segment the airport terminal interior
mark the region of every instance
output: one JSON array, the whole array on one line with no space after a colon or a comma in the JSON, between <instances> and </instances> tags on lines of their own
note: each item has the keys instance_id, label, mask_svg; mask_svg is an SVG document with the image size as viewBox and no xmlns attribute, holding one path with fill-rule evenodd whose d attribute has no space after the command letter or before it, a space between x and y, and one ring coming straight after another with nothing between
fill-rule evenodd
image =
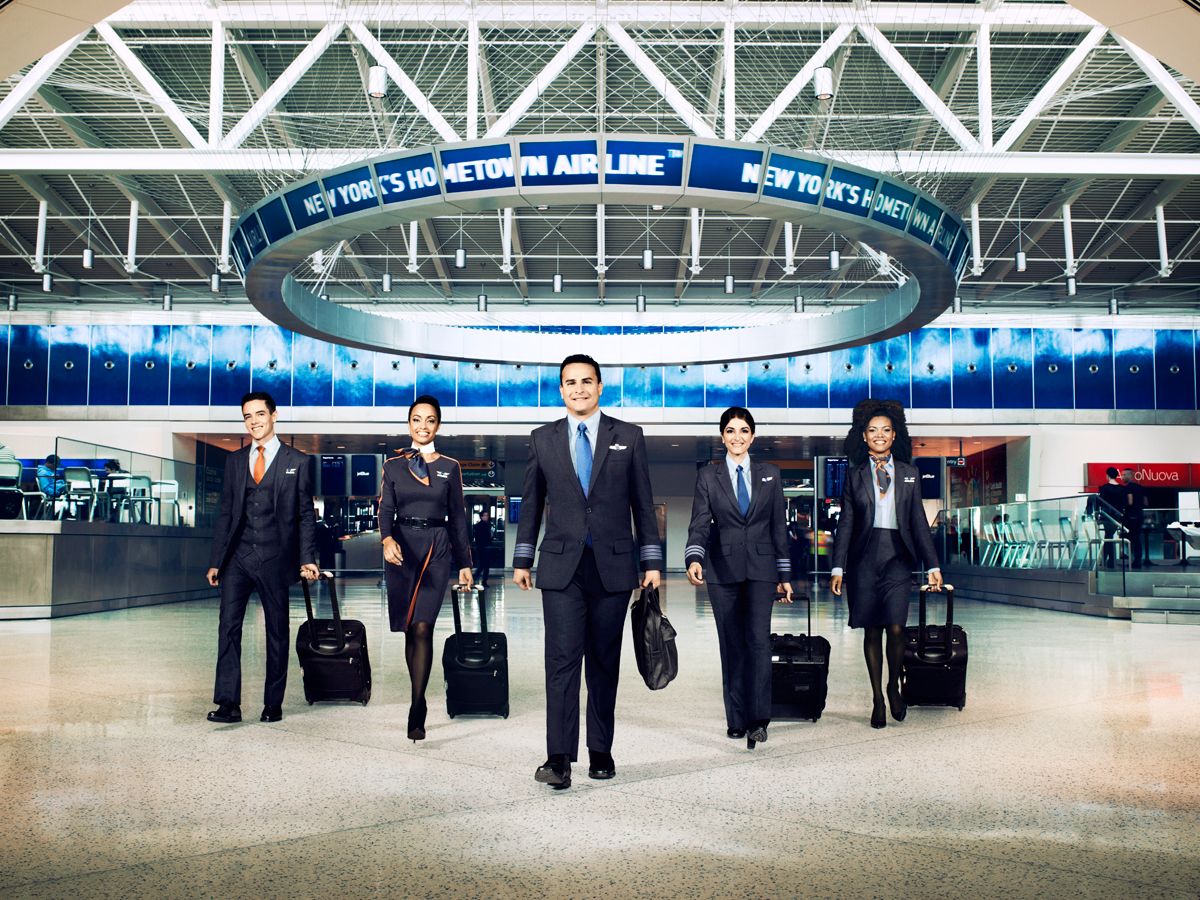
<instances>
[{"instance_id":1,"label":"airport terminal interior","mask_svg":"<svg viewBox=\"0 0 1200 900\"><path fill-rule=\"evenodd\" d=\"M1200 894L1200 452L1200 15L1193 0L1132 5L1100 0L714 0L412 3L393 0L0 0L0 384L0 882L10 897L1194 897ZM678 673L652 691L639 668L640 633L625 616L610 761L580 753L565 787L548 767L548 669L562 592L540 589L542 554L561 552L562 497L531 432L575 411L559 362L579 352L599 361L599 411L643 430L595 448L594 470L563 436L561 463L581 479L578 508L604 495L618 461L632 457L650 478L611 552L661 566L660 606L674 633ZM903 406L915 469L879 495L910 498L945 583L918 624L922 560L914 558L901 688L908 707L873 722L873 689L835 554L861 472L854 408L867 399ZM692 583L693 510L709 465L726 466L721 413L735 406L753 414L752 495L722 476L749 532L761 495L780 497L773 557L795 600L772 605L772 718L737 729L723 701L725 596L712 579L723 545L701 547L709 581ZM250 599L241 636L241 717L231 721L213 684L229 565L267 585L242 549L296 484L308 485L313 513L314 615L361 623L369 691L310 703L319 657L346 659L345 643L310 645L304 589ZM425 395L441 403L435 450L458 463L478 593L439 602L420 569L403 623L379 517L393 471L438 489L446 464L410 451L409 406ZM505 700L477 714L452 708L466 648L485 630L507 638ZM269 393L287 466L255 468L243 397ZM413 740L413 616L434 603L427 718ZM269 632L287 621L286 692L273 713ZM453 540L457 513L409 515L394 526ZM603 525L568 539L609 578ZM923 677L960 685L951 695L922 694ZM520 561L536 552L532 590L520 588ZM801 684L810 716L781 698ZM827 696L808 678L827 661ZM224 523L236 494L241 525Z\"/></svg>"}]
</instances>

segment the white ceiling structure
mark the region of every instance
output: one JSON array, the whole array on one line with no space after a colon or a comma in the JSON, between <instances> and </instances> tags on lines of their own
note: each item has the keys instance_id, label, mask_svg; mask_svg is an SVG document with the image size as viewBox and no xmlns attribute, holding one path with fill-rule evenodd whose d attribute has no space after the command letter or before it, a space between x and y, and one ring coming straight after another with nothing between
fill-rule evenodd
<instances>
[{"instance_id":1,"label":"white ceiling structure","mask_svg":"<svg viewBox=\"0 0 1200 900\"><path fill-rule=\"evenodd\" d=\"M210 292L210 275L224 265L228 218L300 176L398 149L491 136L583 132L697 134L790 147L897 174L949 204L974 226L974 253L960 292L966 309L1104 310L1115 295L1125 311L1196 312L1200 300L1200 86L1076 9L1060 2L550 2L389 2L372 0L138 0L0 83L0 286L20 294L22 305L157 303L168 287L178 304L247 303L234 275L224 274L219 294ZM567 206L474 214L422 222L413 245L407 226L332 245L299 274L338 300L427 311L486 292L494 305L562 310L631 303L642 292L656 305L702 310L790 307L799 293L813 306L862 303L890 290L902 275L885 255L826 232L705 210ZM826 102L813 97L812 70L825 63L833 69L836 93ZM367 96L367 69L377 64L390 72L387 96ZM469 251L465 269L453 266L459 243ZM654 268L641 268L644 247L654 249ZM735 275L735 295L722 294L725 274ZM555 272L566 279L562 295L550 292ZM1016 272L1016 249L1027 253L1028 268ZM93 269L81 264L85 246L95 253Z\"/></svg>"}]
</instances>

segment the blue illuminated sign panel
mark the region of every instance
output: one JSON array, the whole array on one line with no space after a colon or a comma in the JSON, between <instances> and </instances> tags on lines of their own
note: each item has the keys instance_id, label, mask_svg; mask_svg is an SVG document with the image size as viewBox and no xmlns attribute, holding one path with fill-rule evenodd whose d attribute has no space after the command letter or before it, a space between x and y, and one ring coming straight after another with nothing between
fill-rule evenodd
<instances>
[{"instance_id":1,"label":"blue illuminated sign panel","mask_svg":"<svg viewBox=\"0 0 1200 900\"><path fill-rule=\"evenodd\" d=\"M519 144L521 180L523 188L578 185L599 185L599 160L596 140L570 140L554 142L523 142Z\"/></svg>"},{"instance_id":2,"label":"blue illuminated sign panel","mask_svg":"<svg viewBox=\"0 0 1200 900\"><path fill-rule=\"evenodd\" d=\"M956 240L961 230L956 222L948 215L944 215L933 243L934 247L943 257L950 259Z\"/></svg>"},{"instance_id":3,"label":"blue illuminated sign panel","mask_svg":"<svg viewBox=\"0 0 1200 900\"><path fill-rule=\"evenodd\" d=\"M858 173L834 167L826 184L825 193L824 208L866 217L871 209L877 177Z\"/></svg>"},{"instance_id":4,"label":"blue illuminated sign panel","mask_svg":"<svg viewBox=\"0 0 1200 900\"><path fill-rule=\"evenodd\" d=\"M872 209L871 218L903 231L906 226L916 198L915 193L899 186L883 181L878 188Z\"/></svg>"},{"instance_id":5,"label":"blue illuminated sign panel","mask_svg":"<svg viewBox=\"0 0 1200 900\"><path fill-rule=\"evenodd\" d=\"M607 185L630 185L656 187L682 187L684 143L680 141L643 141L609 140L606 144L604 178Z\"/></svg>"},{"instance_id":6,"label":"blue illuminated sign panel","mask_svg":"<svg viewBox=\"0 0 1200 900\"><path fill-rule=\"evenodd\" d=\"M492 190L515 187L514 162L510 146L507 142L502 144L440 151L443 178L447 194Z\"/></svg>"},{"instance_id":7,"label":"blue illuminated sign panel","mask_svg":"<svg viewBox=\"0 0 1200 900\"><path fill-rule=\"evenodd\" d=\"M235 251L235 255L240 265L243 274L248 269L251 257L249 250L243 237L240 230L234 232L232 240Z\"/></svg>"},{"instance_id":8,"label":"blue illuminated sign panel","mask_svg":"<svg viewBox=\"0 0 1200 900\"><path fill-rule=\"evenodd\" d=\"M276 197L258 209L258 215L266 232L268 239L272 243L281 239L292 233L292 228L281 200Z\"/></svg>"},{"instance_id":9,"label":"blue illuminated sign panel","mask_svg":"<svg viewBox=\"0 0 1200 900\"><path fill-rule=\"evenodd\" d=\"M779 153L773 151L763 177L763 195L811 205L817 204L820 199L822 187L828 166L824 164Z\"/></svg>"},{"instance_id":10,"label":"blue illuminated sign panel","mask_svg":"<svg viewBox=\"0 0 1200 900\"><path fill-rule=\"evenodd\" d=\"M934 204L921 197L918 201L907 231L927 243L932 243L943 211Z\"/></svg>"},{"instance_id":11,"label":"blue illuminated sign panel","mask_svg":"<svg viewBox=\"0 0 1200 900\"><path fill-rule=\"evenodd\" d=\"M375 169L384 204L390 204L418 199L441 194L433 153L424 153L405 158L377 163Z\"/></svg>"},{"instance_id":12,"label":"blue illuminated sign panel","mask_svg":"<svg viewBox=\"0 0 1200 900\"><path fill-rule=\"evenodd\" d=\"M694 141L690 163L689 188L696 188L753 194L757 193L764 153L760 150L708 145Z\"/></svg>"},{"instance_id":13,"label":"blue illuminated sign panel","mask_svg":"<svg viewBox=\"0 0 1200 900\"><path fill-rule=\"evenodd\" d=\"M252 258L258 255L269 245L257 217L254 213L250 213L241 224L239 230L243 235L249 249Z\"/></svg>"},{"instance_id":14,"label":"blue illuminated sign panel","mask_svg":"<svg viewBox=\"0 0 1200 900\"><path fill-rule=\"evenodd\" d=\"M298 230L329 219L329 212L325 204L323 195L317 182L313 182L287 192L284 196L293 221Z\"/></svg>"},{"instance_id":15,"label":"blue illuminated sign panel","mask_svg":"<svg viewBox=\"0 0 1200 900\"><path fill-rule=\"evenodd\" d=\"M323 178L322 183L325 189L329 208L335 217L345 215L366 209L378 207L379 203L370 168L366 165L358 168Z\"/></svg>"}]
</instances>

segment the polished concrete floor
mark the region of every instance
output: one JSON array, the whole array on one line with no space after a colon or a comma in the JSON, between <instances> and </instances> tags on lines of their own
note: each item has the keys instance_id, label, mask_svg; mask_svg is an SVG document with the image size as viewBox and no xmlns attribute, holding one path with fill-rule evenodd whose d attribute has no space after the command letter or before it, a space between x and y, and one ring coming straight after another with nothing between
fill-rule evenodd
<instances>
[{"instance_id":1,"label":"polished concrete floor","mask_svg":"<svg viewBox=\"0 0 1200 900\"><path fill-rule=\"evenodd\" d=\"M544 757L540 595L510 588L489 594L493 621L510 636L513 713L509 719L447 719L439 664L432 679L429 739L416 746L403 738L408 689L401 636L388 633L373 582L346 586L348 612L367 623L376 684L371 705L305 705L294 658L282 723L257 722L263 667L261 621L246 623L244 724L221 727L207 723L215 645L216 602L197 602L39 622L0 623L0 779L0 893L7 897L301 897L305 896L568 897L1197 897L1200 883L1200 630L1185 626L1142 625L997 605L962 603L959 618L969 631L971 655L966 710L918 708L904 722L873 731L858 634L847 629L844 605L823 594L816 605L817 630L834 644L829 703L820 723L776 723L756 751L725 737L714 623L703 596L673 576L665 593L666 611L679 633L681 676L665 690L651 693L640 683L627 639L614 752L619 774L610 782L589 782L584 764L565 793L533 783L532 773ZM803 630L803 606L777 609L776 630ZM452 627L446 606L437 643Z\"/></svg>"}]
</instances>

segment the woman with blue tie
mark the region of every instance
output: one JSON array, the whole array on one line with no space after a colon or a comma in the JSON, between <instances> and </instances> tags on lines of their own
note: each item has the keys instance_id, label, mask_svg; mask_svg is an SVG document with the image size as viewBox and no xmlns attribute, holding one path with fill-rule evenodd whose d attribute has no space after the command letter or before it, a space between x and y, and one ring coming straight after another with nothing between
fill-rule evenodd
<instances>
[{"instance_id":1,"label":"woman with blue tie","mask_svg":"<svg viewBox=\"0 0 1200 900\"><path fill-rule=\"evenodd\" d=\"M434 441L441 419L440 403L433 396L419 396L409 409L408 424L413 446L385 462L379 504L379 527L382 540L391 631L405 631L405 657L411 680L411 703L406 735L413 741L424 740L427 709L425 693L432 666L433 648L432 629L441 608L453 568L458 570L458 583L472 586L472 563L460 465L456 460L436 452Z\"/></svg>"},{"instance_id":2,"label":"woman with blue tie","mask_svg":"<svg viewBox=\"0 0 1200 900\"><path fill-rule=\"evenodd\" d=\"M833 593L840 596L845 585L850 628L864 628L864 653L873 695L872 728L884 728L886 723L882 677L884 631L888 666L887 699L894 720L903 721L907 710L899 689L913 568L919 563L928 569L928 585L940 590L942 577L921 498L919 470L912 464L912 446L902 405L895 401L867 400L857 404L844 449L851 465L846 477L835 541L830 586Z\"/></svg>"},{"instance_id":3,"label":"woman with blue tie","mask_svg":"<svg viewBox=\"0 0 1200 900\"><path fill-rule=\"evenodd\" d=\"M792 587L785 503L780 469L767 462L751 462L749 451L755 436L754 416L744 407L730 407L720 417L720 433L727 455L698 471L685 557L688 579L696 587L707 584L718 633L728 738L746 737L749 749L766 740L771 708L770 620L777 594L783 594L782 602L791 603Z\"/></svg>"}]
</instances>

